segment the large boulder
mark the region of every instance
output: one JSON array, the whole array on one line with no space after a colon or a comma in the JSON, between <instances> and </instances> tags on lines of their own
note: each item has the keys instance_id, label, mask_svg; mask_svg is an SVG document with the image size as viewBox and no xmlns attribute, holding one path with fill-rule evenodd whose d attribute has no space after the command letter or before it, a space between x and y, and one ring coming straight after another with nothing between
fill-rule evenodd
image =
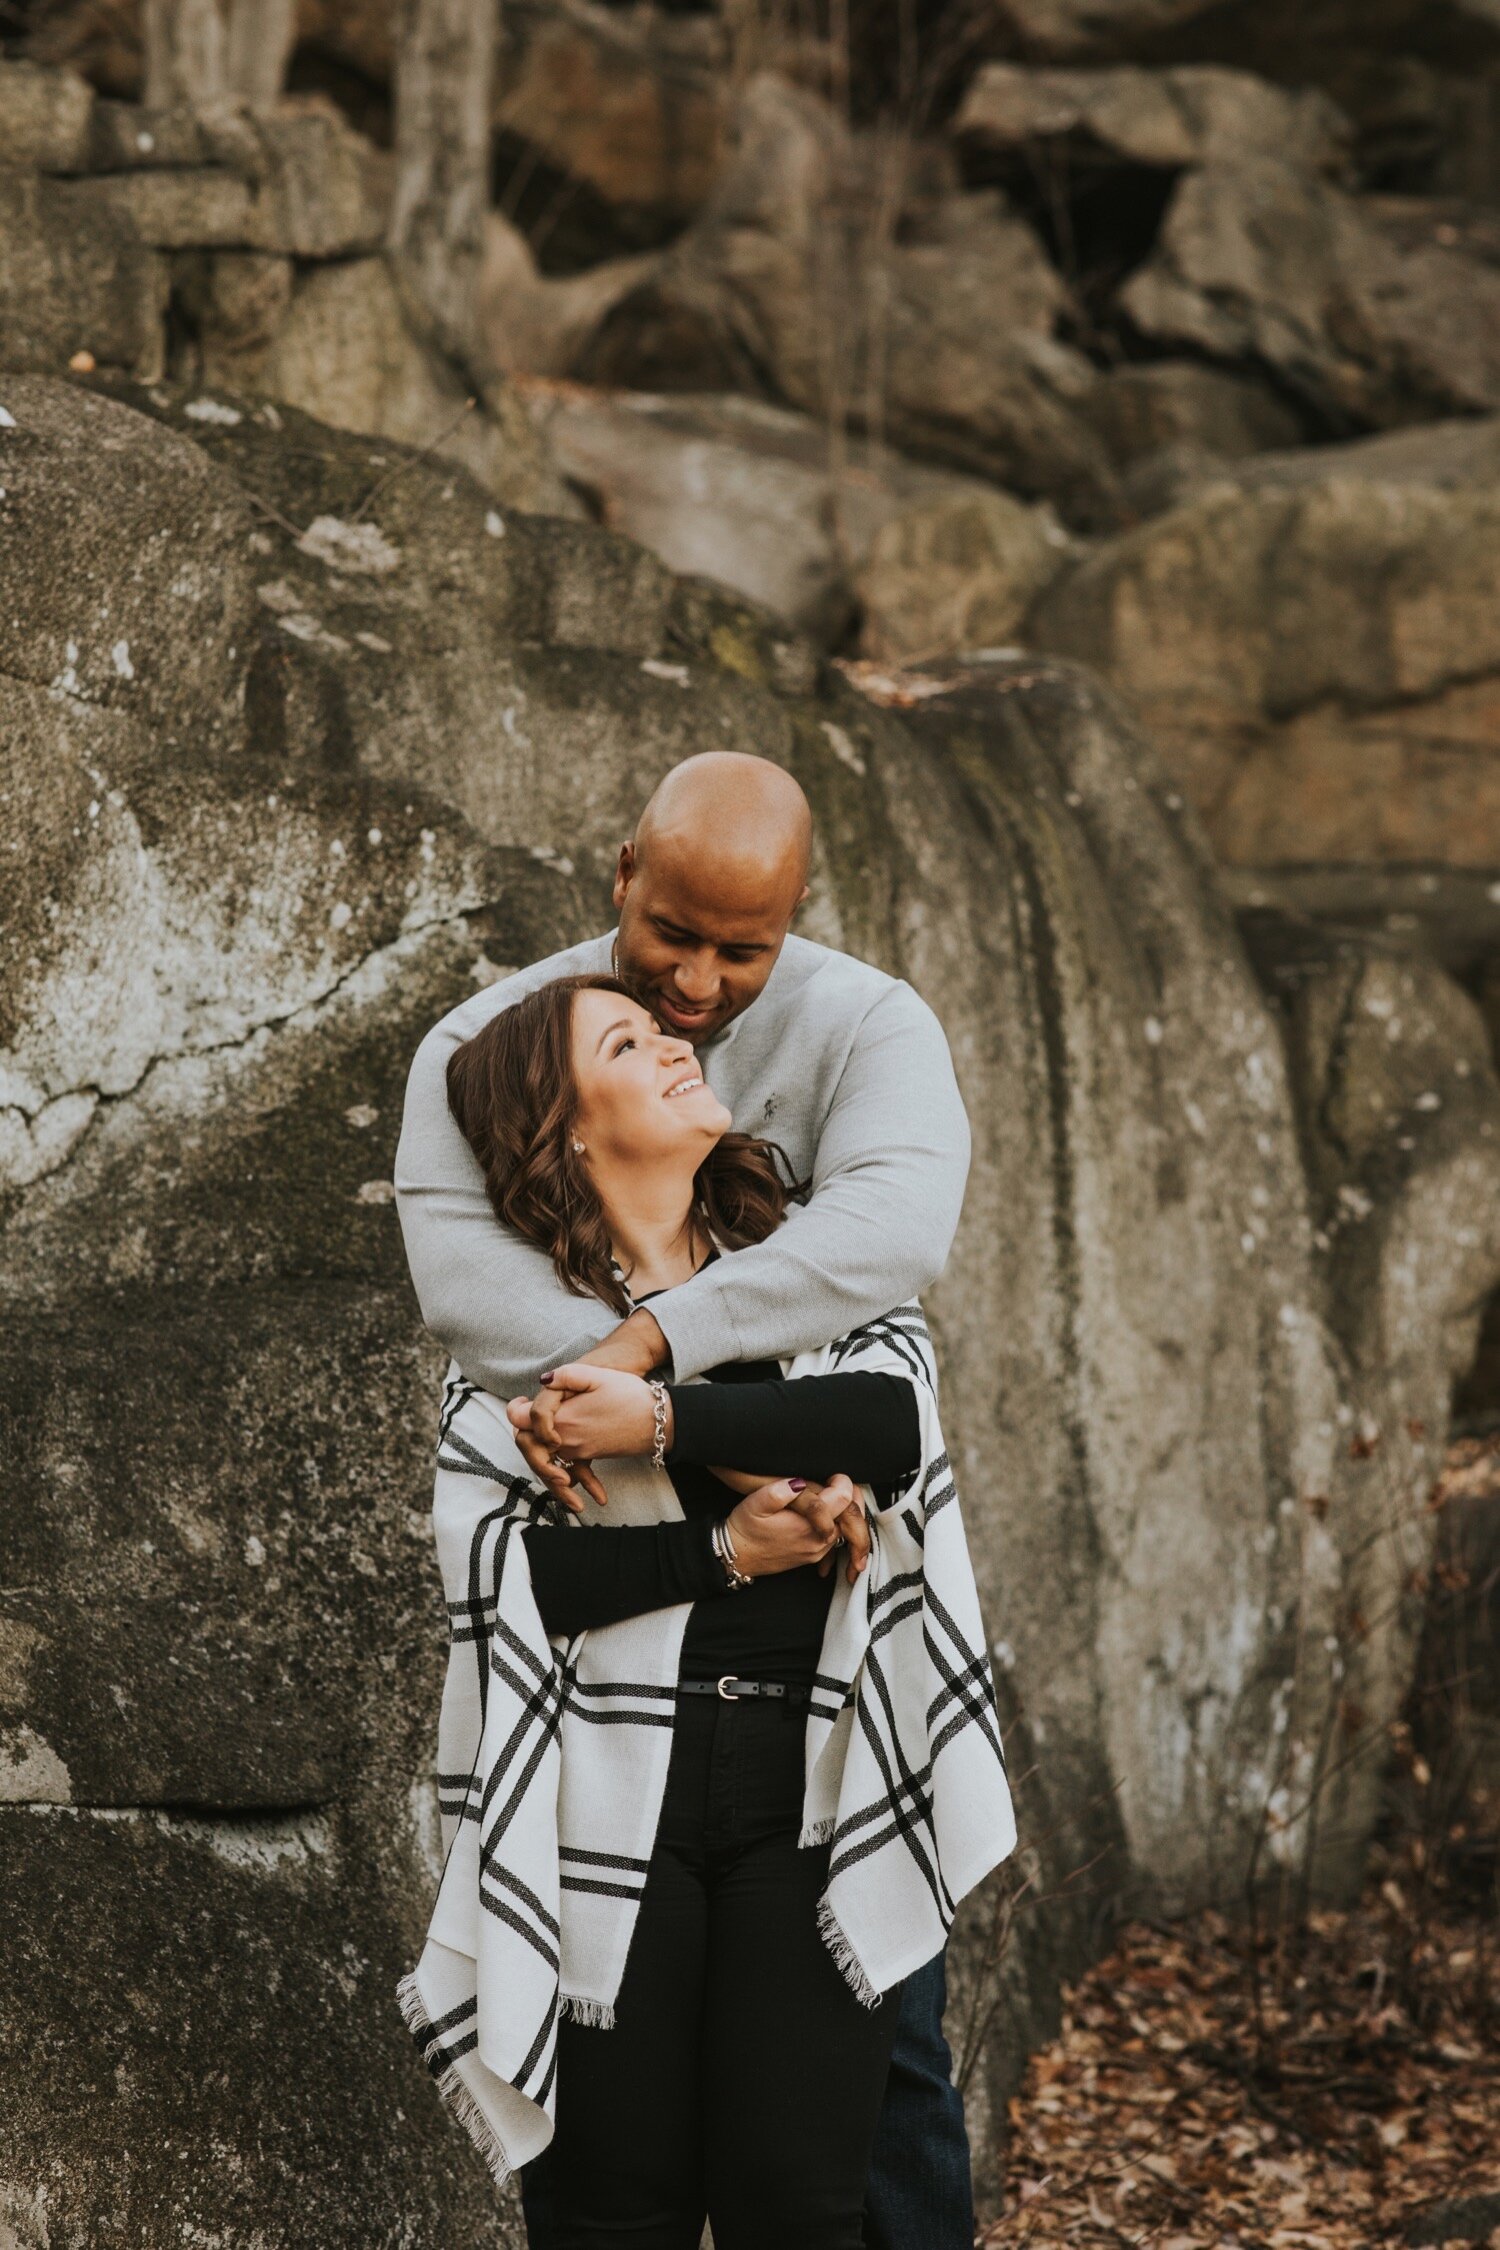
<instances>
[{"instance_id":1,"label":"large boulder","mask_svg":"<svg viewBox=\"0 0 1500 2250\"><path fill-rule=\"evenodd\" d=\"M1441 1522L1429 1580L1429 1609L1408 1713L1412 1751L1407 1777L1407 1802L1423 1833L1444 1838L1448 1866L1472 1883L1477 1903L1492 1895L1500 1848L1500 1487L1493 1431L1486 1439L1460 1440L1455 1459L1432 1496Z\"/></svg>"},{"instance_id":2,"label":"large boulder","mask_svg":"<svg viewBox=\"0 0 1500 2250\"><path fill-rule=\"evenodd\" d=\"M972 479L916 464L889 449L855 439L832 446L827 428L805 415L735 395L612 393L570 384L523 385L553 461L604 523L649 547L676 571L711 578L764 606L821 642L836 646L847 634L856 605L855 582L883 528L910 509L948 506L1004 513L1032 529L1055 570L1067 545L1059 532L1050 544L1030 510ZM1045 577L1032 559L1027 601ZM869 588L857 596L868 608Z\"/></svg>"},{"instance_id":3,"label":"large boulder","mask_svg":"<svg viewBox=\"0 0 1500 2250\"><path fill-rule=\"evenodd\" d=\"M1355 127L1355 157L1360 176L1397 190L1467 195L1493 206L1499 179L1492 116L1500 64L1500 20L1489 0L997 0L989 20L988 50L1031 64L1224 67L1258 75L1282 89L1317 90L1331 99Z\"/></svg>"},{"instance_id":4,"label":"large boulder","mask_svg":"<svg viewBox=\"0 0 1500 2250\"><path fill-rule=\"evenodd\" d=\"M313 260L343 257L380 248L388 225L391 159L353 131L331 107L290 107L253 117L237 111L159 115L104 106L85 164L49 168L94 171L85 207L116 211L154 248L241 248ZM194 142L196 161L184 161L183 141Z\"/></svg>"},{"instance_id":5,"label":"large boulder","mask_svg":"<svg viewBox=\"0 0 1500 2250\"><path fill-rule=\"evenodd\" d=\"M1040 591L1065 567L1071 542L1047 508L1026 506L998 491L918 500L891 517L875 534L857 583L862 612L861 645L868 657L888 663L921 664L937 657L991 649L1013 640Z\"/></svg>"},{"instance_id":6,"label":"large boulder","mask_svg":"<svg viewBox=\"0 0 1500 2250\"><path fill-rule=\"evenodd\" d=\"M1338 427L1354 429L1500 405L1500 274L1488 262L1438 241L1404 249L1353 196L1271 155L1213 162L1185 174L1175 190L1153 253L1120 291L1120 306L1138 331L1156 344L1195 350L1216 359L1262 365Z\"/></svg>"},{"instance_id":7,"label":"large boulder","mask_svg":"<svg viewBox=\"0 0 1500 2250\"><path fill-rule=\"evenodd\" d=\"M494 114L496 126L528 172L540 167L549 177L548 200L558 201L553 183L559 174L572 191L566 200L607 213L608 237L649 239L690 219L708 198L722 161L730 101L726 29L710 14L651 8L625 11L590 0L532 0L504 15ZM580 215L561 211L562 232L580 232Z\"/></svg>"},{"instance_id":8,"label":"large boulder","mask_svg":"<svg viewBox=\"0 0 1500 2250\"><path fill-rule=\"evenodd\" d=\"M1126 67L1103 70L1032 69L997 62L980 69L965 95L952 127L960 140L988 157L1038 163L1059 157L1087 166L1131 165L1171 171L1248 155L1271 156L1313 172L1338 172L1347 164L1349 129L1333 104L1316 91L1286 91L1249 74L1200 64L1155 71Z\"/></svg>"},{"instance_id":9,"label":"large boulder","mask_svg":"<svg viewBox=\"0 0 1500 2250\"><path fill-rule=\"evenodd\" d=\"M564 513L573 512L567 494L538 446L523 406L507 385L492 385L479 412L461 375L412 331L388 261L373 256L313 265L292 278L284 306L277 300L271 320L253 323L248 362L240 327L247 278L253 283L252 307L263 301L264 267L246 277L243 262L212 261L215 319L202 329L205 378L255 390L348 430L434 450L461 466L502 502Z\"/></svg>"},{"instance_id":10,"label":"large boulder","mask_svg":"<svg viewBox=\"0 0 1500 2250\"><path fill-rule=\"evenodd\" d=\"M1291 76L1313 75L1305 66L1338 51L1377 55L1404 48L1438 57L1460 68L1493 59L1500 50L1500 27L1492 0L1068 0L1066 0L999 0L997 16L1026 54L1040 61L1127 61L1146 54L1158 59L1189 52L1273 72L1278 64Z\"/></svg>"},{"instance_id":11,"label":"large boulder","mask_svg":"<svg viewBox=\"0 0 1500 2250\"><path fill-rule=\"evenodd\" d=\"M166 259L146 245L123 215L79 203L73 184L18 170L0 170L0 359L6 368L61 374L78 353L88 353L97 366L151 380L164 369L169 275Z\"/></svg>"},{"instance_id":12,"label":"large boulder","mask_svg":"<svg viewBox=\"0 0 1500 2250\"><path fill-rule=\"evenodd\" d=\"M1296 445L1302 433L1297 416L1285 399L1255 377L1189 360L1170 359L1116 367L1094 389L1086 412L1120 468L1132 468L1169 448L1188 447L1216 461L1229 461Z\"/></svg>"},{"instance_id":13,"label":"large boulder","mask_svg":"<svg viewBox=\"0 0 1500 2250\"><path fill-rule=\"evenodd\" d=\"M1116 367L1096 385L1085 410L1121 472L1121 488L1131 517L1157 514L1235 464L1275 448L1296 447L1304 432L1299 412L1265 377L1188 360L1166 360Z\"/></svg>"},{"instance_id":14,"label":"large boulder","mask_svg":"<svg viewBox=\"0 0 1500 2250\"><path fill-rule=\"evenodd\" d=\"M812 795L819 837L805 927L909 977L943 1012L976 1132L965 1227L930 1309L1019 1784L1028 1868L1048 1893L1079 1875L1169 1907L1236 1890L1257 1850L1336 1891L1354 1881L1379 1798L1373 1759L1410 1673L1413 1626L1394 1578L1402 1543L1420 1553L1450 1386L1500 1263L1500 1098L1469 1003L1438 971L1394 972L1367 947L1304 970L1284 1017L1263 997L1188 809L1107 693L1069 664L1004 661L860 691L775 620L599 528L508 511L455 469L265 409L204 419L191 392L103 396L12 377L0 441L44 460L0 555L8 587L49 581L101 452L114 443L196 595L162 594L149 678L89 666L56 680L45 613L15 628L4 657L8 889L0 1046L0 1424L13 1487L0 1556L0 1843L15 1964L0 2011L9 2082L0 2114L4 2220L28 2250L156 2249L225 2233L378 2250L485 2239L493 2202L481 2166L440 2115L391 2001L433 1895L431 1750L444 1625L423 1515L441 1354L422 1337L404 1278L388 1173L406 1060L425 1023L480 980L605 923L612 856L652 781L684 751L719 741L786 762ZM1000 1886L971 1903L954 1951L956 2017L986 2200L1005 2096L1097 1933L1080 1895L1012 1940ZM125 528L95 566L126 605L137 563Z\"/></svg>"},{"instance_id":15,"label":"large boulder","mask_svg":"<svg viewBox=\"0 0 1500 2250\"><path fill-rule=\"evenodd\" d=\"M485 213L482 263L477 284L478 316L482 337L496 365L511 373L547 377L564 376L576 364L596 331L619 300L649 279L657 262L651 254L607 259L581 272L554 277L541 272L525 235L499 211Z\"/></svg>"},{"instance_id":16,"label":"large boulder","mask_svg":"<svg viewBox=\"0 0 1500 2250\"><path fill-rule=\"evenodd\" d=\"M1099 547L1044 594L1030 624L1038 644L1099 666L1142 715L1207 822L1216 850L1232 864L1412 862L1475 868L1500 865L1500 771L1493 754L1496 677L1500 667L1493 589L1500 562L1500 453L1495 422L1476 421L1270 458L1217 474L1182 505Z\"/></svg>"},{"instance_id":17,"label":"large boulder","mask_svg":"<svg viewBox=\"0 0 1500 2250\"><path fill-rule=\"evenodd\" d=\"M546 218L550 252L570 265L600 256L602 247L630 248L680 226L706 199L721 159L731 79L728 29L714 12L653 7L618 8L590 0L524 0L502 12L493 105L498 165L511 196ZM382 0L299 0L298 27L303 50L360 91L388 100L393 68L395 17Z\"/></svg>"},{"instance_id":18,"label":"large boulder","mask_svg":"<svg viewBox=\"0 0 1500 2250\"><path fill-rule=\"evenodd\" d=\"M0 72L0 162L11 168L31 166L47 170L68 171L83 166L89 143L94 106L93 89L73 73L22 62Z\"/></svg>"}]
</instances>

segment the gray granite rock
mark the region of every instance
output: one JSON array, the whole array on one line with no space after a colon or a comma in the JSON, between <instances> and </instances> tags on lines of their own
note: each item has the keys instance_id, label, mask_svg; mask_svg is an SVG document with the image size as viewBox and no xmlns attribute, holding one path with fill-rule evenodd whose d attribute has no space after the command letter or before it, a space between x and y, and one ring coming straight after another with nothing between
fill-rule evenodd
<instances>
[{"instance_id":1,"label":"gray granite rock","mask_svg":"<svg viewBox=\"0 0 1500 2250\"><path fill-rule=\"evenodd\" d=\"M1169 171L1247 155L1269 156L1311 172L1339 172L1348 163L1349 125L1326 97L1313 90L1283 89L1245 72L1192 63L1154 71L1126 66L1095 70L1039 69L995 62L979 69L969 86L952 128L960 140L991 155L1025 156L1033 162L1061 148L1082 164L1115 161Z\"/></svg>"},{"instance_id":2,"label":"gray granite rock","mask_svg":"<svg viewBox=\"0 0 1500 2250\"><path fill-rule=\"evenodd\" d=\"M1403 250L1356 198L1271 156L1210 163L1183 176L1174 193L1153 252L1120 291L1120 305L1142 335L1174 349L1187 347L1218 360L1265 365L1336 427L1360 429L1451 413L1493 410L1500 401L1500 275L1486 260L1437 242Z\"/></svg>"},{"instance_id":3,"label":"gray granite rock","mask_svg":"<svg viewBox=\"0 0 1500 2250\"><path fill-rule=\"evenodd\" d=\"M1491 595L1500 535L1495 424L1490 417L1232 464L1195 466L1177 506L1095 549L1042 595L1030 623L1039 645L1099 667L1144 718L1206 822L1219 856L1235 866L1326 865L1493 867L1500 863L1500 789L1491 748L1494 683L1500 660Z\"/></svg>"},{"instance_id":4,"label":"gray granite rock","mask_svg":"<svg viewBox=\"0 0 1500 2250\"><path fill-rule=\"evenodd\" d=\"M81 167L89 148L94 99L93 89L76 74L23 61L0 61L0 162L9 168L35 166L43 170L69 171Z\"/></svg>"},{"instance_id":5,"label":"gray granite rock","mask_svg":"<svg viewBox=\"0 0 1500 2250\"><path fill-rule=\"evenodd\" d=\"M76 188L88 184L52 180L30 170L0 171L0 360L5 368L62 376L77 353L87 353L97 366L150 379L161 371L165 350L163 326L170 282L166 263L119 215L79 201Z\"/></svg>"}]
</instances>

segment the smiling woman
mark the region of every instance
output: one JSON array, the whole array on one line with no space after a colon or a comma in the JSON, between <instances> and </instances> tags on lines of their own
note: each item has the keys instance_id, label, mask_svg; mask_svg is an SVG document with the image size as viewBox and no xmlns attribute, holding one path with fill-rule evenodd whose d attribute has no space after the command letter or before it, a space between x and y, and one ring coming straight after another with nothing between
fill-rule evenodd
<instances>
[{"instance_id":1,"label":"smiling woman","mask_svg":"<svg viewBox=\"0 0 1500 2250\"><path fill-rule=\"evenodd\" d=\"M449 1058L447 1081L452 1113L478 1158L496 1217L548 1251L559 1277L575 1295L598 1297L624 1314L639 1297L687 1279L715 1244L734 1249L765 1240L781 1222L795 1187L783 1177L775 1145L730 1131L730 1114L703 1079L687 1039L667 1036L621 980L605 977L557 979L497 1015ZM685 1173L692 1180L685 1223L664 1238L655 1220L663 1209L681 1211Z\"/></svg>"}]
</instances>

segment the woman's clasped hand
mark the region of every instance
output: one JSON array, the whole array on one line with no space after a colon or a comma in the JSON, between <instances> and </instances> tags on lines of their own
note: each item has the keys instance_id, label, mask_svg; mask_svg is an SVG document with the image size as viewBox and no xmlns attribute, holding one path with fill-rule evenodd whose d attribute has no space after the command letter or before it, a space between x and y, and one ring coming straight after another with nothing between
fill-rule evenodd
<instances>
[{"instance_id":1,"label":"woman's clasped hand","mask_svg":"<svg viewBox=\"0 0 1500 2250\"><path fill-rule=\"evenodd\" d=\"M622 1371L580 1363L550 1371L537 1398L517 1397L508 1402L507 1415L528 1465L567 1506L581 1513L585 1491L602 1507L608 1495L592 1464L599 1459L651 1455L658 1439L658 1405L650 1383ZM843 1473L820 1482L791 1476L759 1482L747 1472L724 1470L718 1473L743 1496L725 1518L742 1571L754 1579L814 1564L826 1576L840 1547L847 1550L846 1569L851 1585L869 1563L870 1530L860 1489ZM673 1438L671 1398L667 1399L663 1438L669 1448Z\"/></svg>"}]
</instances>

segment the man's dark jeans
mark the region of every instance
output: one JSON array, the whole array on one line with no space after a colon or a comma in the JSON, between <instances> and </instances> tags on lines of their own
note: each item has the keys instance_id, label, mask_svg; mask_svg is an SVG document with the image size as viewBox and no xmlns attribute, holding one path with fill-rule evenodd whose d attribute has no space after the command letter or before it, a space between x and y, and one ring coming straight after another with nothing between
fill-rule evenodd
<instances>
[{"instance_id":1,"label":"man's dark jeans","mask_svg":"<svg viewBox=\"0 0 1500 2250\"><path fill-rule=\"evenodd\" d=\"M951 2057L942 2029L945 1998L944 1957L940 1954L928 1966L906 1978L892 2063L880 2119L867 2194L864 2234L867 2250L971 2250L974 2237L970 2160L962 2101L951 2081ZM529 2250L553 2250L544 2177L531 2170L524 2181Z\"/></svg>"},{"instance_id":2,"label":"man's dark jeans","mask_svg":"<svg viewBox=\"0 0 1500 2250\"><path fill-rule=\"evenodd\" d=\"M952 2083L950 2052L942 2031L946 1993L944 1956L905 1979L900 2019L867 2189L864 2239L868 2250L972 2250L974 2230L970 2160L962 2099Z\"/></svg>"}]
</instances>

